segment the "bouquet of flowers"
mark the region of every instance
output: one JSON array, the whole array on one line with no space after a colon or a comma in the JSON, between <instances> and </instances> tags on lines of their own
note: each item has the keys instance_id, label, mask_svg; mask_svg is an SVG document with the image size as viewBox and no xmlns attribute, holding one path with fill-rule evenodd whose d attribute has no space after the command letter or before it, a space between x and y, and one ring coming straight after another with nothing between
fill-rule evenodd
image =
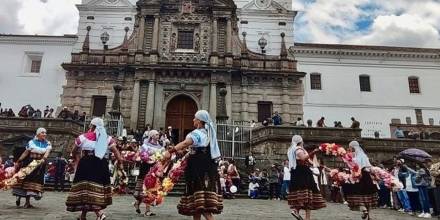
<instances>
[{"instance_id":1,"label":"bouquet of flowers","mask_svg":"<svg viewBox=\"0 0 440 220\"><path fill-rule=\"evenodd\" d=\"M341 146L334 143L324 143L319 146L319 150L323 152L327 155L340 156L342 156L346 154L346 150Z\"/></svg>"},{"instance_id":2,"label":"bouquet of flowers","mask_svg":"<svg viewBox=\"0 0 440 220\"><path fill-rule=\"evenodd\" d=\"M143 189L144 193L144 203L152 205L160 205L164 201L164 197L171 191L181 176L182 176L187 165L186 161L189 155L189 153L183 157L173 164L166 177L163 176L167 173L165 169L171 166L167 163L158 162L150 169L149 173L145 176L144 181ZM160 156L156 155L156 159L163 159L162 153Z\"/></svg>"},{"instance_id":3,"label":"bouquet of flowers","mask_svg":"<svg viewBox=\"0 0 440 220\"><path fill-rule=\"evenodd\" d=\"M135 152L131 151L121 151L121 156L127 161L135 162L138 156L139 155Z\"/></svg>"},{"instance_id":4,"label":"bouquet of flowers","mask_svg":"<svg viewBox=\"0 0 440 220\"><path fill-rule=\"evenodd\" d=\"M371 176L372 176L374 180L378 181L379 180L383 180L386 187L393 190L394 191L398 191L403 188L403 184L396 178L386 171L379 167L372 167L371 170Z\"/></svg>"},{"instance_id":5,"label":"bouquet of flowers","mask_svg":"<svg viewBox=\"0 0 440 220\"><path fill-rule=\"evenodd\" d=\"M33 160L28 166L21 168L17 173L14 167L10 167L0 171L0 189L7 190L11 188L14 185L20 180L22 180L31 173L40 165L45 161L43 160Z\"/></svg>"}]
</instances>

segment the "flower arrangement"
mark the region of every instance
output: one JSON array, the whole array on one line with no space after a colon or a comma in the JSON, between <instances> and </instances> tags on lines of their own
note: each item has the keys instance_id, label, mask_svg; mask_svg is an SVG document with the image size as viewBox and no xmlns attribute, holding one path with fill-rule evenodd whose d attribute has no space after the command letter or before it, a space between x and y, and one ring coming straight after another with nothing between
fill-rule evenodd
<instances>
[{"instance_id":1,"label":"flower arrangement","mask_svg":"<svg viewBox=\"0 0 440 220\"><path fill-rule=\"evenodd\" d=\"M355 183L360 181L361 175L361 170L358 164L354 160L352 152L348 152L341 146L334 143L324 143L319 146L319 150L323 152L327 155L337 156L340 157L349 168L351 173L341 172L338 170L334 169L330 171L330 176L332 180L336 182L340 185L346 183ZM399 180L386 171L378 167L372 167L370 174L375 180L383 180L386 187L395 190L403 188L403 186Z\"/></svg>"},{"instance_id":2,"label":"flower arrangement","mask_svg":"<svg viewBox=\"0 0 440 220\"><path fill-rule=\"evenodd\" d=\"M165 172L165 168L169 167L171 164L160 162L156 163L150 170L148 174L145 176L144 181L143 189L144 193L144 197L143 201L147 204L154 205L159 205L164 202L164 197L172 190L174 186L183 174L187 164L186 160L190 154L186 154L186 155L173 164L166 177L164 177ZM160 159L159 161L163 159L163 154L154 156L156 159Z\"/></svg>"},{"instance_id":3,"label":"flower arrangement","mask_svg":"<svg viewBox=\"0 0 440 220\"><path fill-rule=\"evenodd\" d=\"M14 185L20 180L22 180L31 173L40 165L45 161L43 160L33 160L28 166L21 168L17 173L14 167L10 167L3 170L2 168L0 171L0 189L7 190L11 188Z\"/></svg>"},{"instance_id":4,"label":"flower arrangement","mask_svg":"<svg viewBox=\"0 0 440 220\"><path fill-rule=\"evenodd\" d=\"M379 180L383 180L386 187L393 190L393 191L397 191L403 188L403 185L399 180L383 169L379 167L372 167L371 169L371 173L374 180L379 181Z\"/></svg>"}]
</instances>

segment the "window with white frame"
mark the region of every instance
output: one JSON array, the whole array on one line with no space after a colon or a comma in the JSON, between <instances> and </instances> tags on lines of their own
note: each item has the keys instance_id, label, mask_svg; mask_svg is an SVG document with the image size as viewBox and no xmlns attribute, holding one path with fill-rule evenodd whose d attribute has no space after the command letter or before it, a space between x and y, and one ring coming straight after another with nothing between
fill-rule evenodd
<instances>
[{"instance_id":1,"label":"window with white frame","mask_svg":"<svg viewBox=\"0 0 440 220\"><path fill-rule=\"evenodd\" d=\"M41 52L25 52L25 56L23 73L26 75L33 76L39 76L41 70L43 57L43 53Z\"/></svg>"}]
</instances>

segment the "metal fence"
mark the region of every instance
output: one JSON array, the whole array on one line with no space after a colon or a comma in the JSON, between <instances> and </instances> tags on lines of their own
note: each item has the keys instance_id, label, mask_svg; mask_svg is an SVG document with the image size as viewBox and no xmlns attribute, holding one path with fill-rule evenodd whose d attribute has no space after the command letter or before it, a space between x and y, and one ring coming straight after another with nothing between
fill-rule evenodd
<instances>
[{"instance_id":1,"label":"metal fence","mask_svg":"<svg viewBox=\"0 0 440 220\"><path fill-rule=\"evenodd\" d=\"M217 125L217 137L222 156L225 158L239 159L243 159L249 152L250 148L250 141L252 137L252 128L249 122L234 121L230 124L226 124L219 122Z\"/></svg>"},{"instance_id":2,"label":"metal fence","mask_svg":"<svg viewBox=\"0 0 440 220\"><path fill-rule=\"evenodd\" d=\"M119 119L112 119L111 117L107 116L108 117L103 117L103 121L104 120L107 133L107 134L111 135L115 137L118 137L123 135L124 125L123 117L121 116L120 115ZM93 117L88 117L87 116L84 124L84 131L86 131L87 130Z\"/></svg>"}]
</instances>

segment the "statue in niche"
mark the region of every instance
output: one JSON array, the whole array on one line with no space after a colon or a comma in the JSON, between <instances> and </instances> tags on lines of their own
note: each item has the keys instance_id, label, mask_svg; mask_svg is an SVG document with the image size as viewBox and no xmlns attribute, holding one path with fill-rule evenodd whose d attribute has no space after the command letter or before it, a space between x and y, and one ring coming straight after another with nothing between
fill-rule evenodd
<instances>
[{"instance_id":1,"label":"statue in niche","mask_svg":"<svg viewBox=\"0 0 440 220\"><path fill-rule=\"evenodd\" d=\"M194 49L195 51L199 51L200 47L200 38L199 33L196 33L195 36L194 45Z\"/></svg>"},{"instance_id":2,"label":"statue in niche","mask_svg":"<svg viewBox=\"0 0 440 220\"><path fill-rule=\"evenodd\" d=\"M173 51L175 50L176 46L176 33L172 33L170 43L170 50Z\"/></svg>"},{"instance_id":3,"label":"statue in niche","mask_svg":"<svg viewBox=\"0 0 440 220\"><path fill-rule=\"evenodd\" d=\"M188 14L192 13L192 5L191 1L184 1L182 4L182 13L184 14Z\"/></svg>"}]
</instances>

